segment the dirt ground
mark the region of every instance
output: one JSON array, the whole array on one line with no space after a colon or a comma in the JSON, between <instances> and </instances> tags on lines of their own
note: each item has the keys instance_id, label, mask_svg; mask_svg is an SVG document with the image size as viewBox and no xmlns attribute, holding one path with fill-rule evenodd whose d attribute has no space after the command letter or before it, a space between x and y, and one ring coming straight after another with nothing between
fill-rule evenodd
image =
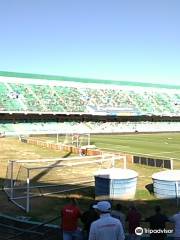
<instances>
[{"instance_id":1,"label":"dirt ground","mask_svg":"<svg viewBox=\"0 0 180 240\"><path fill-rule=\"evenodd\" d=\"M0 201L1 205L0 212L6 214L14 216L29 216L33 219L41 220L48 219L55 217L60 214L60 210L66 202L66 197L70 195L68 194L65 193L34 198L31 201L31 210L29 214L27 214L12 203L8 199L6 195L2 189L3 183L6 177L7 166L9 160L18 160L23 159L25 160L36 159L59 158L67 156L72 157L72 155L65 152L61 152L56 150L52 150L20 142L17 138L0 138L0 197ZM128 162L127 167L134 170L139 173L138 180L136 196L135 200L133 202L139 207L141 211L147 215L152 213L152 207L157 204L159 204L164 208L168 215L176 212L176 202L168 200L157 200L148 190L147 186L151 185L152 181L151 177L154 172L162 171L161 169L150 167L145 166L141 166ZM82 210L85 210L94 200L94 187L90 183L87 189L75 190L70 193L71 197L72 196L76 197ZM45 172L40 172L38 177L40 181L49 180L48 177L57 176L57 172L48 172L48 174ZM86 167L80 167L76 173L80 176L86 176L89 172L93 173L94 169L84 168ZM128 208L132 203L132 201L120 201L124 206L124 211L127 212ZM65 178L71 178L73 172L66 172L64 169ZM117 201L113 201L113 205L115 205Z\"/></svg>"}]
</instances>

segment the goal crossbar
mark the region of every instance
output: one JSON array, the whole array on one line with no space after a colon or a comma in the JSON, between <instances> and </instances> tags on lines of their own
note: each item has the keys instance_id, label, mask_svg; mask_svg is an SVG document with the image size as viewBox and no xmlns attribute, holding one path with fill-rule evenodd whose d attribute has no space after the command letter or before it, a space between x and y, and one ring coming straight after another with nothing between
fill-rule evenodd
<instances>
[{"instance_id":1,"label":"goal crossbar","mask_svg":"<svg viewBox=\"0 0 180 240\"><path fill-rule=\"evenodd\" d=\"M33 167L25 167L30 170L45 169L56 168L61 167L65 167L65 166L69 167L79 165L89 164L96 163L108 162L111 161L117 160L120 158L116 158L110 159L111 158L107 159L102 159L90 161L84 161L73 163L62 164L58 164L54 166L49 166Z\"/></svg>"},{"instance_id":2,"label":"goal crossbar","mask_svg":"<svg viewBox=\"0 0 180 240\"><path fill-rule=\"evenodd\" d=\"M62 160L64 161L68 160L66 161L73 160L81 158L78 156L79 157L75 156L77 157L63 158L59 158L47 159L43 159L27 160L10 160L10 162L23 163L33 163L48 162L53 162ZM96 155L92 156L80 157L83 159L84 158L88 159L89 158L98 158L98 157L102 158L103 155ZM110 155L104 155L107 156L113 156L113 154L108 154Z\"/></svg>"},{"instance_id":3,"label":"goal crossbar","mask_svg":"<svg viewBox=\"0 0 180 240\"><path fill-rule=\"evenodd\" d=\"M80 189L88 187L90 183L94 182L93 173L99 169L107 168L111 168L115 166L115 161L119 160L124 162L124 169L126 166L126 157L116 154L107 153L99 155L93 156L79 157L81 156L68 158L43 159L31 160L21 160L9 161L9 174L7 180L7 184L3 187L10 200L14 203L19 207L27 212L31 211L30 210L30 199L33 197L49 195L71 191ZM36 179L40 173L45 175L45 178ZM23 205L17 201L22 199L26 199L24 205ZM31 166L31 163L36 164L42 164L42 166ZM63 161L61 162L56 164L57 161ZM47 164L44 167L43 164Z\"/></svg>"}]
</instances>

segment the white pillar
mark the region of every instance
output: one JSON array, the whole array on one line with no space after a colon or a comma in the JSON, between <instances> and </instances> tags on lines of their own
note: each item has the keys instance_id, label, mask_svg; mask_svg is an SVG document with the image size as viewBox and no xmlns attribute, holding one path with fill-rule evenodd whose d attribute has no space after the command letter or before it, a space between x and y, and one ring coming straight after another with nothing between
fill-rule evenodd
<instances>
[{"instance_id":1,"label":"white pillar","mask_svg":"<svg viewBox=\"0 0 180 240\"><path fill-rule=\"evenodd\" d=\"M13 161L9 162L11 163L10 166L10 172L11 170L10 175L10 189L11 187L10 194L10 198L12 199L14 195L14 181L13 176L14 166L14 162Z\"/></svg>"},{"instance_id":2,"label":"white pillar","mask_svg":"<svg viewBox=\"0 0 180 240\"><path fill-rule=\"evenodd\" d=\"M29 173L29 169L27 169L27 195L26 208L26 212L29 213L30 207L30 182Z\"/></svg>"}]
</instances>

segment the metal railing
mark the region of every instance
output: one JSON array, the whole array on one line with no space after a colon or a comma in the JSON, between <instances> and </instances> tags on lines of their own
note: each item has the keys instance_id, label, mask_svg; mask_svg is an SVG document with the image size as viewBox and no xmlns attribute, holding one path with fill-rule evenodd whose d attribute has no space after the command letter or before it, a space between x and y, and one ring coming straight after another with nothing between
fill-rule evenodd
<instances>
[{"instance_id":1,"label":"metal railing","mask_svg":"<svg viewBox=\"0 0 180 240\"><path fill-rule=\"evenodd\" d=\"M21 231L15 234L13 233L10 234L14 236L6 237L2 237L1 235L1 240L19 240L26 235L26 237L29 236L25 239L42 240L47 240L51 239L49 237L50 234L54 234L52 233L56 231L54 229L54 231L49 227L51 226L46 226L50 229L48 231L44 231L42 232L37 230L44 227L50 223L54 222L55 220L60 219L60 216L58 216L54 218L39 224L31 227L27 229L17 228L19 227L10 226L5 224L1 224L0 222L0 227L4 227L3 228L8 230L8 229L16 231Z\"/></svg>"}]
</instances>

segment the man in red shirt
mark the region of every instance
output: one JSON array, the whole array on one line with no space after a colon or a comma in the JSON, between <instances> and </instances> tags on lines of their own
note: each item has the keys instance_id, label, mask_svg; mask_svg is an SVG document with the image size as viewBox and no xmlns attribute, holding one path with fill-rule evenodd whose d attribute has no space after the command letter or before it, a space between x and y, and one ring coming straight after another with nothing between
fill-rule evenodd
<instances>
[{"instance_id":1,"label":"man in red shirt","mask_svg":"<svg viewBox=\"0 0 180 240\"><path fill-rule=\"evenodd\" d=\"M61 217L62 221L61 225L63 232L63 240L68 240L79 239L80 237L80 235L77 239L77 236L81 234L78 233L78 220L81 216L81 214L80 210L77 206L75 199L71 198L73 199L68 199L70 200L69 204L65 205L62 210L61 213Z\"/></svg>"}]
</instances>

